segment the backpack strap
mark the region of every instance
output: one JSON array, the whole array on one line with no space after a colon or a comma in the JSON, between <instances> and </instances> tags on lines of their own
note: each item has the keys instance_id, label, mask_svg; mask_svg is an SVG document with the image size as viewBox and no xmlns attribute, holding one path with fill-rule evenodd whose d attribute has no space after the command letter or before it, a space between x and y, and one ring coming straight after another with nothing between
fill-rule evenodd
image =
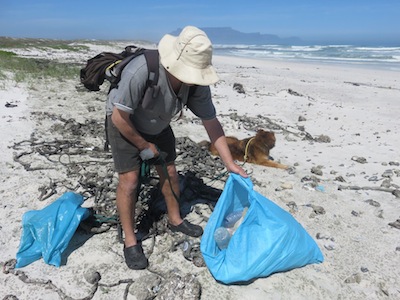
<instances>
[{"instance_id":1,"label":"backpack strap","mask_svg":"<svg viewBox=\"0 0 400 300\"><path fill-rule=\"evenodd\" d=\"M158 82L159 74L159 55L158 50L149 50L149 49L144 51L144 54L149 72L148 77L148 79L146 85L147 88L151 86L152 87L156 86Z\"/></svg>"},{"instance_id":2,"label":"backpack strap","mask_svg":"<svg viewBox=\"0 0 400 300\"><path fill-rule=\"evenodd\" d=\"M146 82L146 88L142 96L140 104L144 109L152 109L155 104L155 99L157 98L160 88L161 87L157 86L159 77L159 55L158 50L146 50L144 53L148 69L148 78Z\"/></svg>"}]
</instances>

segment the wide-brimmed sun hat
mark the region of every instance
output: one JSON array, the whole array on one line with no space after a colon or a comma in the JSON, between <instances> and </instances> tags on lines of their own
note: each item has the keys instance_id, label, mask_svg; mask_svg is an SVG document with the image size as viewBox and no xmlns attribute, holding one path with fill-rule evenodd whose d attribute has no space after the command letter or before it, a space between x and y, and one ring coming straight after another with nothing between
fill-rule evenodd
<instances>
[{"instance_id":1,"label":"wide-brimmed sun hat","mask_svg":"<svg viewBox=\"0 0 400 300\"><path fill-rule=\"evenodd\" d=\"M179 80L187 84L192 84L205 86L216 83L219 79L213 66L212 65L212 44L205 32L193 26L186 26L177 37L167 34L160 41L158 47L161 63L167 71Z\"/></svg>"}]
</instances>

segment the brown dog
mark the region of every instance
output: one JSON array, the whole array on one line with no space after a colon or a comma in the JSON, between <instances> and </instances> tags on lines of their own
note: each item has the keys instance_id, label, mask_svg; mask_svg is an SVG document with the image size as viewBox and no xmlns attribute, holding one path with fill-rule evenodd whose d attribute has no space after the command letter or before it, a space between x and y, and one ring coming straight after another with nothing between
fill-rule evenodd
<instances>
[{"instance_id":1,"label":"brown dog","mask_svg":"<svg viewBox=\"0 0 400 300\"><path fill-rule=\"evenodd\" d=\"M232 154L233 160L243 161L264 166L285 169L289 167L274 161L269 158L269 152L275 145L276 138L274 133L265 131L261 129L256 132L255 137L240 140L235 137L230 136L226 137L229 148ZM214 155L218 155L218 152L212 143L207 143L209 151Z\"/></svg>"}]
</instances>

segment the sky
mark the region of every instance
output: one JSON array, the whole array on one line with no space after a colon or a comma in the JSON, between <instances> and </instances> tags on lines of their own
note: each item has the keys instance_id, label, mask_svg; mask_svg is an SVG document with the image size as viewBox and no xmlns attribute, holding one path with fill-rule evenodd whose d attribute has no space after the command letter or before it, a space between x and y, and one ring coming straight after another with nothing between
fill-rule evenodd
<instances>
[{"instance_id":1,"label":"sky","mask_svg":"<svg viewBox=\"0 0 400 300\"><path fill-rule=\"evenodd\" d=\"M188 25L200 27L230 27L241 32L250 33L275 34L282 38L296 36L308 43L343 44L387 44L400 46L400 0L247 0L243 1L233 0L187 0L183 1L169 0L136 1L72 0L0 0L0 36L63 39L108 39L145 40L156 42L165 34Z\"/></svg>"}]
</instances>

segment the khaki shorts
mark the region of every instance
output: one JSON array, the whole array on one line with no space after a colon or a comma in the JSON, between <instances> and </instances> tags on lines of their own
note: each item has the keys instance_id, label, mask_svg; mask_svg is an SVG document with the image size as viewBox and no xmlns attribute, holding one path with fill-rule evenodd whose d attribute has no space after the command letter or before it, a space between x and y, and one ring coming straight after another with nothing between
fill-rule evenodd
<instances>
[{"instance_id":1,"label":"khaki shorts","mask_svg":"<svg viewBox=\"0 0 400 300\"><path fill-rule=\"evenodd\" d=\"M124 137L118 130L113 123L109 115L107 118L107 131L109 143L111 147L114 163L115 171L119 173L124 173L140 169L142 161L139 155L139 149ZM145 140L156 145L160 151L167 153L167 157L165 159L166 163L174 162L176 158L175 137L170 125L160 133L156 135L141 134Z\"/></svg>"}]
</instances>

